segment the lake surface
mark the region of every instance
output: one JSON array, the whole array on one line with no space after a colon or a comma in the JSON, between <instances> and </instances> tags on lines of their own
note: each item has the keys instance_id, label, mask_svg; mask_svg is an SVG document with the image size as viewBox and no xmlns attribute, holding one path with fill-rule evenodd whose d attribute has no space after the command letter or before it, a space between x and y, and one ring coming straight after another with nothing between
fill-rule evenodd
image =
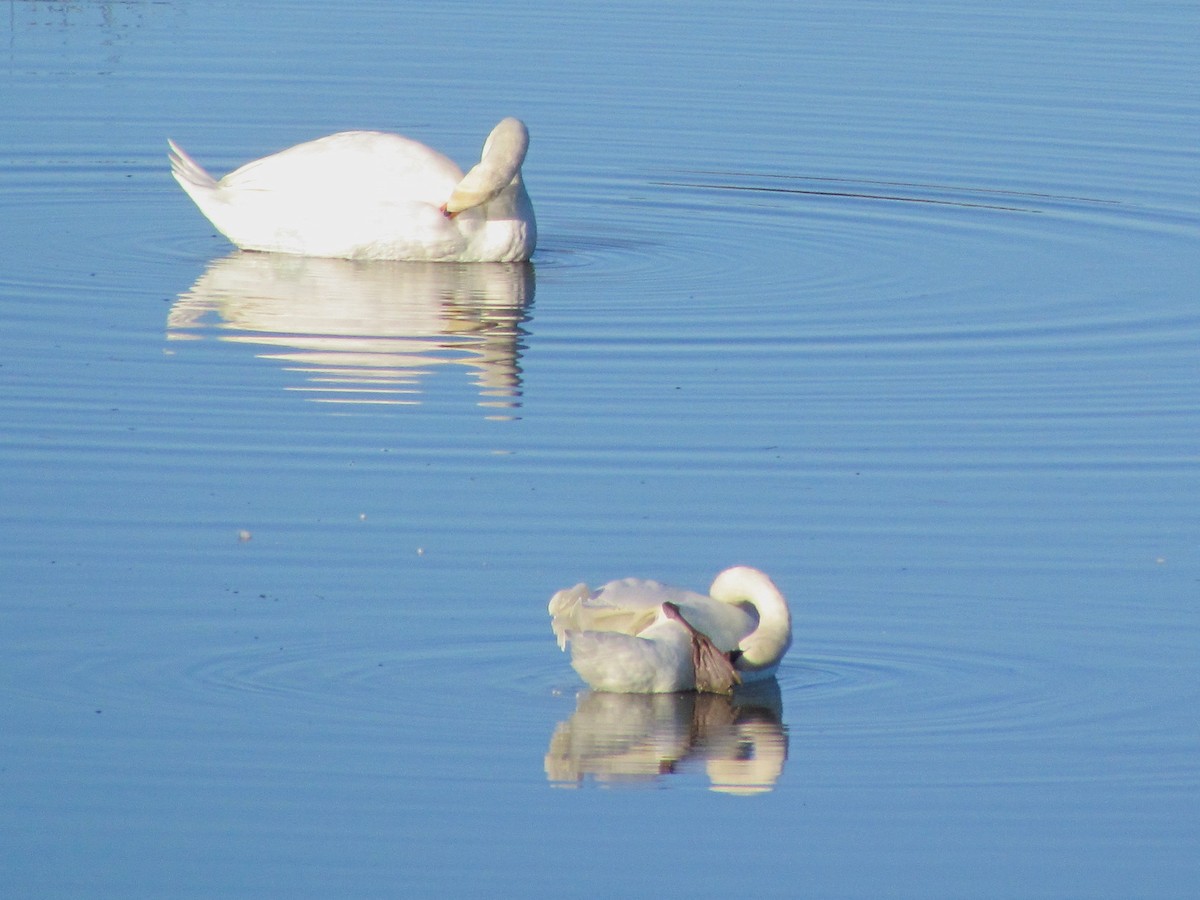
<instances>
[{"instance_id":1,"label":"lake surface","mask_svg":"<svg viewBox=\"0 0 1200 900\"><path fill-rule=\"evenodd\" d=\"M512 896L1193 897L1200 886L1200 73L1200 11L1193 3L619 4L614 5L268 2L9 3L0 13L0 335L0 894L16 897ZM367 265L233 253L170 179L164 139L172 136L217 174L294 143L348 127L401 131L470 164L493 123L518 114L533 133L525 172L542 236L530 266ZM557 588L637 574L700 589L735 562L764 568L792 600L796 639L775 684L725 697L616 697L586 692L551 636L545 603Z\"/></svg>"}]
</instances>

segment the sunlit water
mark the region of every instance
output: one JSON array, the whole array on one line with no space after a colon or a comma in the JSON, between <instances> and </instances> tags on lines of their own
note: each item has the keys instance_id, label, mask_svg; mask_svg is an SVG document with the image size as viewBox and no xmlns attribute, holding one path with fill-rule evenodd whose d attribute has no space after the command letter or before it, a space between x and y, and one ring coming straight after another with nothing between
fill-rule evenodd
<instances>
[{"instance_id":1,"label":"sunlit water","mask_svg":"<svg viewBox=\"0 0 1200 900\"><path fill-rule=\"evenodd\" d=\"M9 3L0 43L6 137L0 150L0 406L2 629L0 648L0 891L6 896L722 895L813 896L1192 896L1200 879L1200 607L1200 386L1197 10L1192 5L984 4L573 7L303 3ZM369 265L235 253L169 179L164 138L175 137L216 173L301 140L352 126L403 131L469 164L496 119L521 115L534 136L525 170L542 237L531 266ZM797 638L774 686L733 697L615 697L585 692L551 636L544 603L558 587L634 574L699 587L737 561L766 569L793 601Z\"/></svg>"}]
</instances>

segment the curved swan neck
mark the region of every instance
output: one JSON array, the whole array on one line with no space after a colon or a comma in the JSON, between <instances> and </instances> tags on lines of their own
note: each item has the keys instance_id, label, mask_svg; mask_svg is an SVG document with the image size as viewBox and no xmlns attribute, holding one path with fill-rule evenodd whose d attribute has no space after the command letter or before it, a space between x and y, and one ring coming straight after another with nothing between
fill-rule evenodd
<instances>
[{"instance_id":1,"label":"curved swan neck","mask_svg":"<svg viewBox=\"0 0 1200 900\"><path fill-rule=\"evenodd\" d=\"M528 149L529 141L529 131L522 121L514 117L507 117L495 126L485 141L481 155L481 163L493 161L500 165L511 166L514 175L521 168Z\"/></svg>"},{"instance_id":2,"label":"curved swan neck","mask_svg":"<svg viewBox=\"0 0 1200 900\"><path fill-rule=\"evenodd\" d=\"M789 608L785 598L768 576L752 567L739 566L721 572L714 581L709 592L714 599L733 604L748 602L753 605L758 615L758 626L738 643L742 652L742 663L751 667L761 667L776 664L791 644L791 618Z\"/></svg>"},{"instance_id":3,"label":"curved swan neck","mask_svg":"<svg viewBox=\"0 0 1200 900\"><path fill-rule=\"evenodd\" d=\"M526 126L518 119L509 117L497 124L485 141L480 162L469 171L458 184L443 209L446 215L452 216L464 210L485 204L494 198L517 179L528 149L529 135Z\"/></svg>"}]
</instances>

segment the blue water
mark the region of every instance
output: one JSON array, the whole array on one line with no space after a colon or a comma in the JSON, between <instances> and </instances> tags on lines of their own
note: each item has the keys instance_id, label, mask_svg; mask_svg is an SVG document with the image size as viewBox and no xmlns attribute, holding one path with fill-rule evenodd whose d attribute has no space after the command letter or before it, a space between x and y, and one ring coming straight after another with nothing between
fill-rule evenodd
<instances>
[{"instance_id":1,"label":"blue water","mask_svg":"<svg viewBox=\"0 0 1200 900\"><path fill-rule=\"evenodd\" d=\"M622 895L1192 897L1200 883L1200 453L1200 253L1200 14L1193 4L622 4L596 7L272 3L10 3L0 13L0 422L0 894L17 897ZM339 128L380 128L412 135L468 165L501 116L520 115L533 133L525 172L542 236L530 266L365 265L234 253L169 178L164 139L172 136L215 172ZM734 562L764 568L792 600L796 640L771 690L724 697L629 698L588 694L554 644L544 605L557 588L636 574L699 588Z\"/></svg>"}]
</instances>

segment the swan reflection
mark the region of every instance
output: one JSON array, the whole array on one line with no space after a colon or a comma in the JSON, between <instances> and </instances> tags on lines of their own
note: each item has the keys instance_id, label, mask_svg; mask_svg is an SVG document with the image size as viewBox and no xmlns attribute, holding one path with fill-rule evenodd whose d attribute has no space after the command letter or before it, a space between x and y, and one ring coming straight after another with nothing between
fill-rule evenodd
<instances>
[{"instance_id":1,"label":"swan reflection","mask_svg":"<svg viewBox=\"0 0 1200 900\"><path fill-rule=\"evenodd\" d=\"M472 369L483 407L510 409L520 406L520 357L526 308L534 294L533 267L526 263L480 263L472 264L354 261L239 252L213 262L194 285L174 302L167 319L168 340L197 340L212 332L218 340L258 346L261 357L282 362L287 370L304 374L304 383L292 389L307 392L314 401L349 403L420 404L422 381L441 367L456 364Z\"/></svg>"},{"instance_id":2,"label":"swan reflection","mask_svg":"<svg viewBox=\"0 0 1200 900\"><path fill-rule=\"evenodd\" d=\"M773 680L740 688L731 696L706 693L633 694L585 691L578 695L576 711L555 729L545 760L545 771L550 782L561 787L576 787L589 776L601 784L653 782L691 767L704 769L714 791L737 794L770 792L784 769L788 748L778 684Z\"/></svg>"}]
</instances>

